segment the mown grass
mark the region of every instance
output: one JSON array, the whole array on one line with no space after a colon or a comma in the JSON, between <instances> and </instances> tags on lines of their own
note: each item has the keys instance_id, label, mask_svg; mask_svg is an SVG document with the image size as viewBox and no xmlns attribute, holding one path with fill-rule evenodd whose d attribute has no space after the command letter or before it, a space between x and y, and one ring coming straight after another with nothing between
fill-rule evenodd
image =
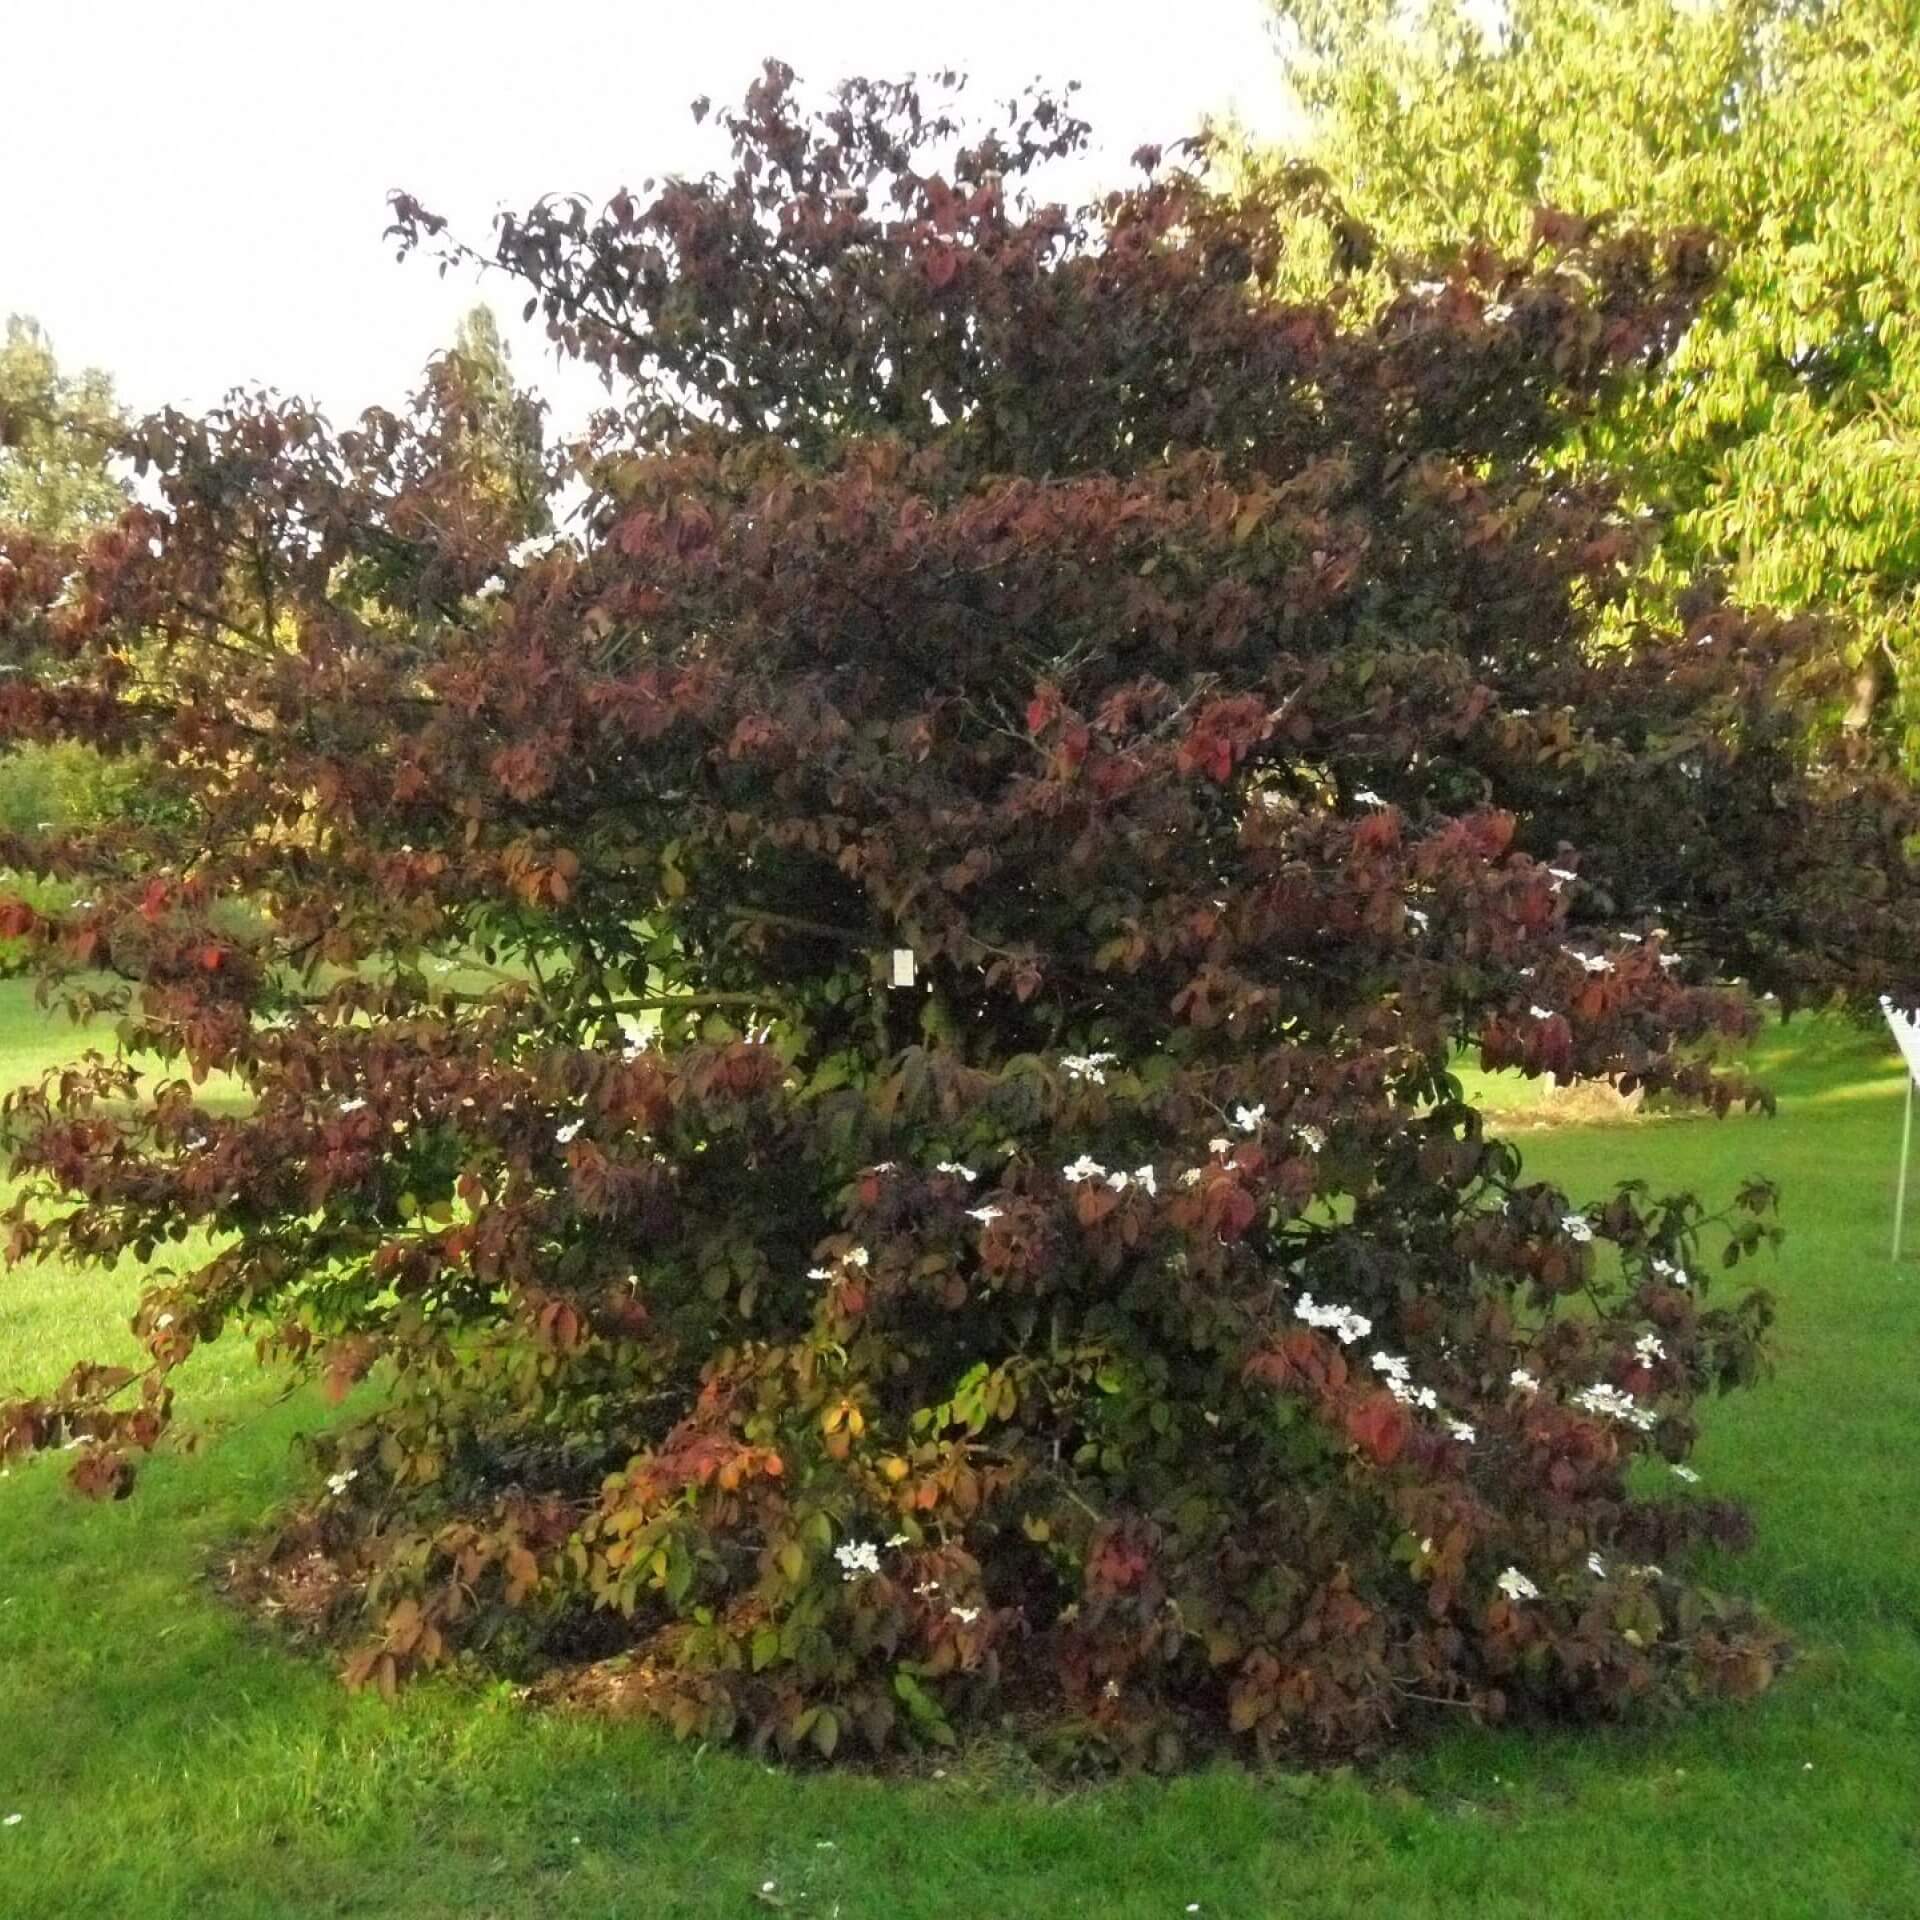
<instances>
[{"instance_id":1,"label":"mown grass","mask_svg":"<svg viewBox=\"0 0 1920 1920\"><path fill-rule=\"evenodd\" d=\"M1700 1464L1709 1487L1750 1497L1761 1525L1758 1549L1724 1575L1769 1603L1799 1638L1801 1662L1768 1700L1659 1727L1541 1735L1462 1728L1369 1778L1261 1779L1233 1769L1058 1795L987 1750L916 1781L773 1772L741 1754L679 1748L648 1729L531 1713L502 1692L447 1682L418 1686L392 1707L343 1694L327 1671L236 1616L208 1587L207 1570L291 1485L290 1440L315 1407L275 1401L241 1349L198 1358L189 1409L213 1444L154 1462L133 1501L101 1509L64 1497L53 1461L17 1467L0 1484L0 1819L0 1918L318 1916L716 1916L778 1911L862 1920L1043 1920L1049 1916L1446 1916L1446 1920L1912 1916L1920 1909L1920 1265L1890 1266L1885 1240L1898 1131L1899 1067L1875 1036L1820 1025L1771 1034L1761 1050L1783 1098L1778 1120L1680 1121L1526 1137L1528 1164L1588 1195L1625 1176L1722 1192L1751 1169L1782 1181L1791 1239L1765 1277L1783 1300L1778 1382L1711 1409ZM77 1352L112 1353L137 1274L99 1279L33 1269L0 1276L0 1389L45 1383ZM0 1072L18 1076L74 1043L0 988Z\"/></svg>"}]
</instances>

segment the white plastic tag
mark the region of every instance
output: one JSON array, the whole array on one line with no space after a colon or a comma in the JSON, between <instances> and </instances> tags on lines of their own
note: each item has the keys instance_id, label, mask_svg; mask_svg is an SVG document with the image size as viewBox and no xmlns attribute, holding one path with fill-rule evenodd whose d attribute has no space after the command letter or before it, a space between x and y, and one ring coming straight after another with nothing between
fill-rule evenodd
<instances>
[{"instance_id":1,"label":"white plastic tag","mask_svg":"<svg viewBox=\"0 0 1920 1920\"><path fill-rule=\"evenodd\" d=\"M911 987L915 979L915 957L911 949L897 948L892 951L891 985L896 988Z\"/></svg>"}]
</instances>

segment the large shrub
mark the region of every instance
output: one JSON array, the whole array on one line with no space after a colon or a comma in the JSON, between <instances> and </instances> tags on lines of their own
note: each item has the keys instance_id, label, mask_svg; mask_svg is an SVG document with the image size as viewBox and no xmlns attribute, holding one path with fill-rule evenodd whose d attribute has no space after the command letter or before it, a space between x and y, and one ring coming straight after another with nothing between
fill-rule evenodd
<instances>
[{"instance_id":1,"label":"large shrub","mask_svg":"<svg viewBox=\"0 0 1920 1920\"><path fill-rule=\"evenodd\" d=\"M385 1686L464 1647L513 1666L629 1654L619 1684L682 1729L836 1753L1007 1716L1088 1750L1160 1760L1231 1734L1263 1750L1361 1749L1448 1707L1612 1713L1639 1699L1764 1686L1780 1634L1684 1577L1689 1543L1742 1537L1738 1507L1685 1483L1699 1400L1761 1369L1767 1299L1710 1292L1710 1275L1768 1235L1764 1186L1722 1213L1630 1189L1582 1206L1524 1179L1449 1077L1453 1050L1725 1104L1756 1095L1701 1051L1752 1017L1725 971L1792 993L1895 984L1913 923L1905 795L1863 765L1810 761L1798 632L1701 605L1689 629L1588 641L1638 536L1597 485L1542 484L1534 457L1595 394L1672 343L1710 272L1706 242L1628 238L1406 286L1374 316L1268 299L1279 207L1215 199L1192 170L1142 153L1140 183L1076 214L1027 198L1022 179L1084 134L1044 100L971 144L905 90L856 87L808 119L775 69L730 121L737 171L503 221L496 250L564 345L606 369L626 407L578 455L590 488L577 539L508 553L506 523L442 511L449 441L426 413L333 436L307 411L263 406L143 431L158 498L81 552L16 540L0 568L0 622L29 671L0 688L9 731L149 752L187 818L90 837L13 835L0 858L87 885L68 912L7 911L44 971L112 970L123 1054L12 1097L15 1258L152 1259L194 1229L220 1250L191 1271L160 1264L135 1324L150 1361L137 1377L93 1368L0 1412L9 1451L76 1444L73 1480L115 1494L168 1423L172 1369L234 1326L336 1392L377 1379L315 1442L315 1505L286 1546L340 1581L360 1639L350 1675ZM207 1112L194 1082L219 1068L252 1090L245 1114ZM250 935L213 918L235 899L264 916ZM406 244L440 224L401 200Z\"/></svg>"}]
</instances>

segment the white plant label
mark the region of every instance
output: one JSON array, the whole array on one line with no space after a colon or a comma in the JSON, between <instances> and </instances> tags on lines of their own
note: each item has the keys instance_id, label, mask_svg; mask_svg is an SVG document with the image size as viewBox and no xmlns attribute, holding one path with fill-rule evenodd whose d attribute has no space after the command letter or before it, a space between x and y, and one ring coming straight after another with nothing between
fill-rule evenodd
<instances>
[{"instance_id":1,"label":"white plant label","mask_svg":"<svg viewBox=\"0 0 1920 1920\"><path fill-rule=\"evenodd\" d=\"M1920 1084L1920 1018L1897 1011L1887 1000L1882 1001L1882 1010L1910 1074L1916 1082Z\"/></svg>"}]
</instances>

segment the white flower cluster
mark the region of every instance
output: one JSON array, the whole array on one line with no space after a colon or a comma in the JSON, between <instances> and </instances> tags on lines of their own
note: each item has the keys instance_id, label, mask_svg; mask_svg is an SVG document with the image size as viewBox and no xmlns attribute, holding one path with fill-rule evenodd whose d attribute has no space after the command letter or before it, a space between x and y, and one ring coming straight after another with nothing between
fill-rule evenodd
<instances>
[{"instance_id":1,"label":"white flower cluster","mask_svg":"<svg viewBox=\"0 0 1920 1920\"><path fill-rule=\"evenodd\" d=\"M1514 1567L1509 1565L1500 1576L1497 1582L1498 1590L1511 1601L1539 1599L1540 1591L1533 1581Z\"/></svg>"},{"instance_id":2,"label":"white flower cluster","mask_svg":"<svg viewBox=\"0 0 1920 1920\"><path fill-rule=\"evenodd\" d=\"M1510 1387L1529 1393L1537 1393L1539 1386L1538 1379L1530 1372L1522 1368L1514 1368L1510 1374L1509 1383Z\"/></svg>"},{"instance_id":3,"label":"white flower cluster","mask_svg":"<svg viewBox=\"0 0 1920 1920\"><path fill-rule=\"evenodd\" d=\"M1438 1397L1430 1387L1415 1388L1410 1382L1408 1362L1405 1357L1378 1351L1370 1356L1370 1365L1385 1377L1389 1390L1398 1402L1430 1411L1438 1411Z\"/></svg>"},{"instance_id":4,"label":"white flower cluster","mask_svg":"<svg viewBox=\"0 0 1920 1920\"><path fill-rule=\"evenodd\" d=\"M981 1609L974 1607L966 1607L955 1605L949 1608L950 1614L964 1626L970 1625L979 1618Z\"/></svg>"},{"instance_id":5,"label":"white flower cluster","mask_svg":"<svg viewBox=\"0 0 1920 1920\"><path fill-rule=\"evenodd\" d=\"M1595 1577L1601 1579L1606 1579L1606 1572L1604 1560L1598 1552L1589 1554L1586 1564Z\"/></svg>"},{"instance_id":6,"label":"white flower cluster","mask_svg":"<svg viewBox=\"0 0 1920 1920\"><path fill-rule=\"evenodd\" d=\"M865 1247L857 1246L839 1256L842 1265L863 1269L869 1265L870 1259L869 1251ZM816 1266L808 1270L807 1278L819 1282L830 1281L835 1276L828 1267Z\"/></svg>"},{"instance_id":7,"label":"white flower cluster","mask_svg":"<svg viewBox=\"0 0 1920 1920\"><path fill-rule=\"evenodd\" d=\"M1083 1055L1063 1055L1059 1064L1072 1078L1090 1081L1095 1084L1105 1085L1106 1068L1117 1063L1118 1056L1108 1051Z\"/></svg>"},{"instance_id":8,"label":"white flower cluster","mask_svg":"<svg viewBox=\"0 0 1920 1920\"><path fill-rule=\"evenodd\" d=\"M1604 974L1614 972L1614 962L1604 955L1592 955L1575 952L1573 957L1577 959L1586 972L1593 974Z\"/></svg>"},{"instance_id":9,"label":"white flower cluster","mask_svg":"<svg viewBox=\"0 0 1920 1920\"><path fill-rule=\"evenodd\" d=\"M1333 1332L1342 1344L1350 1345L1371 1333L1372 1323L1368 1318L1347 1307L1317 1304L1311 1293L1302 1295L1295 1309L1296 1317L1308 1325Z\"/></svg>"},{"instance_id":10,"label":"white flower cluster","mask_svg":"<svg viewBox=\"0 0 1920 1920\"><path fill-rule=\"evenodd\" d=\"M1266 1110L1263 1103L1252 1106L1242 1105L1236 1108L1233 1118L1233 1124L1244 1133L1252 1133L1258 1130L1265 1120Z\"/></svg>"},{"instance_id":11,"label":"white flower cluster","mask_svg":"<svg viewBox=\"0 0 1920 1920\"><path fill-rule=\"evenodd\" d=\"M1297 1139L1308 1153L1317 1155L1323 1150L1327 1142L1327 1136L1323 1130L1311 1125L1303 1125L1297 1131Z\"/></svg>"},{"instance_id":12,"label":"white flower cluster","mask_svg":"<svg viewBox=\"0 0 1920 1920\"><path fill-rule=\"evenodd\" d=\"M1574 1396L1573 1404L1584 1411L1613 1417L1642 1431L1650 1430L1656 1423L1658 1417L1653 1410L1641 1407L1632 1397L1609 1383L1597 1383Z\"/></svg>"},{"instance_id":13,"label":"white flower cluster","mask_svg":"<svg viewBox=\"0 0 1920 1920\"><path fill-rule=\"evenodd\" d=\"M1370 1357L1370 1366L1383 1376L1393 1397L1402 1404L1430 1412L1440 1412L1437 1394L1430 1387L1416 1387L1411 1383L1407 1358L1376 1350ZM1449 1417L1444 1421L1453 1438L1466 1444L1473 1444L1477 1437L1476 1429L1468 1422Z\"/></svg>"},{"instance_id":14,"label":"white flower cluster","mask_svg":"<svg viewBox=\"0 0 1920 1920\"><path fill-rule=\"evenodd\" d=\"M1541 1021L1549 1020L1555 1017L1553 1010L1541 1006L1533 1003L1528 1010L1534 1019Z\"/></svg>"},{"instance_id":15,"label":"white flower cluster","mask_svg":"<svg viewBox=\"0 0 1920 1920\"><path fill-rule=\"evenodd\" d=\"M1150 1196L1157 1196L1157 1176L1151 1164L1142 1165L1131 1173L1117 1170L1111 1171L1084 1153L1078 1159L1062 1167L1062 1176L1069 1184L1079 1184L1091 1180L1101 1181L1116 1193L1127 1191L1131 1186L1138 1186Z\"/></svg>"},{"instance_id":16,"label":"white flower cluster","mask_svg":"<svg viewBox=\"0 0 1920 1920\"><path fill-rule=\"evenodd\" d=\"M1665 1348L1657 1336L1651 1333L1641 1335L1635 1345L1635 1353L1643 1363L1650 1365L1666 1357Z\"/></svg>"},{"instance_id":17,"label":"white flower cluster","mask_svg":"<svg viewBox=\"0 0 1920 1920\"><path fill-rule=\"evenodd\" d=\"M1690 1277L1685 1269L1657 1256L1650 1262L1650 1271L1656 1277L1678 1287L1684 1288L1690 1286Z\"/></svg>"},{"instance_id":18,"label":"white flower cluster","mask_svg":"<svg viewBox=\"0 0 1920 1920\"><path fill-rule=\"evenodd\" d=\"M333 1496L338 1497L344 1494L349 1486L358 1476L358 1470L354 1468L347 1468L329 1476L326 1483L329 1491Z\"/></svg>"},{"instance_id":19,"label":"white flower cluster","mask_svg":"<svg viewBox=\"0 0 1920 1920\"><path fill-rule=\"evenodd\" d=\"M1590 1243L1594 1237L1593 1227L1583 1214L1570 1212L1562 1217L1560 1224L1562 1230L1570 1239L1581 1244Z\"/></svg>"},{"instance_id":20,"label":"white flower cluster","mask_svg":"<svg viewBox=\"0 0 1920 1920\"><path fill-rule=\"evenodd\" d=\"M937 1164L935 1169L937 1173L956 1177L970 1184L977 1178L976 1171L956 1161L944 1161Z\"/></svg>"},{"instance_id":21,"label":"white flower cluster","mask_svg":"<svg viewBox=\"0 0 1920 1920\"><path fill-rule=\"evenodd\" d=\"M968 1216L984 1226L989 1225L1001 1217L1003 1210L996 1205L990 1203L968 1210Z\"/></svg>"},{"instance_id":22,"label":"white flower cluster","mask_svg":"<svg viewBox=\"0 0 1920 1920\"><path fill-rule=\"evenodd\" d=\"M1427 912L1409 906L1406 910L1406 919L1416 932L1426 932L1430 924L1430 918Z\"/></svg>"},{"instance_id":23,"label":"white flower cluster","mask_svg":"<svg viewBox=\"0 0 1920 1920\"><path fill-rule=\"evenodd\" d=\"M563 1146L571 1143L583 1129L584 1121L576 1120L558 1127L555 1132L555 1140Z\"/></svg>"},{"instance_id":24,"label":"white flower cluster","mask_svg":"<svg viewBox=\"0 0 1920 1920\"><path fill-rule=\"evenodd\" d=\"M878 1574L880 1570L879 1549L874 1543L849 1541L836 1548L834 1557L842 1567L844 1578L850 1581L864 1574Z\"/></svg>"},{"instance_id":25,"label":"white flower cluster","mask_svg":"<svg viewBox=\"0 0 1920 1920\"><path fill-rule=\"evenodd\" d=\"M508 550L506 557L509 563L516 567L524 567L566 542L566 536L561 531L555 530L544 534L537 534L524 539Z\"/></svg>"}]
</instances>

